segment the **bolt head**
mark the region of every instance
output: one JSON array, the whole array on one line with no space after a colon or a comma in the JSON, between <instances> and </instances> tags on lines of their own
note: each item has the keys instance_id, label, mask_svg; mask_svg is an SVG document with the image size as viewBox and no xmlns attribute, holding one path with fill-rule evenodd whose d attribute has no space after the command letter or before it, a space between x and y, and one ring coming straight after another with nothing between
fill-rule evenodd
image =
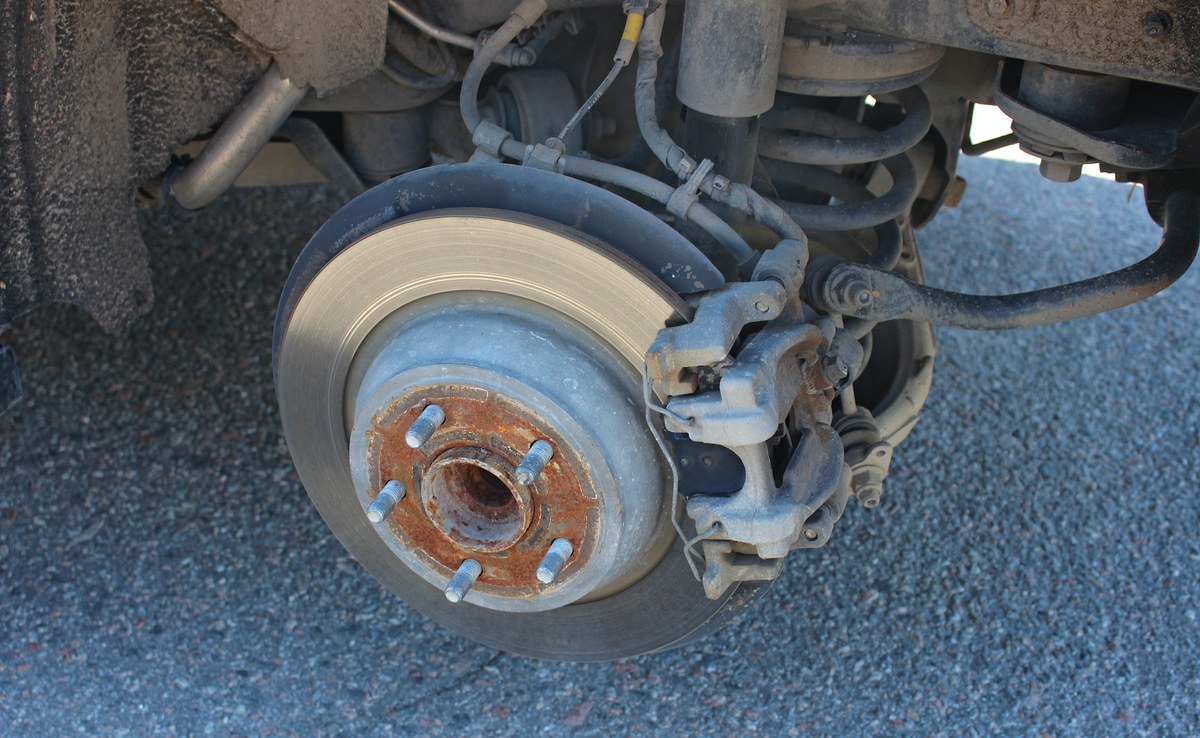
<instances>
[{"instance_id":1,"label":"bolt head","mask_svg":"<svg viewBox=\"0 0 1200 738\"><path fill-rule=\"evenodd\" d=\"M1078 164L1074 164L1052 159L1043 159L1039 166L1039 170L1043 177L1052 181L1064 183L1073 182L1079 179L1082 173L1082 166Z\"/></svg>"},{"instance_id":2,"label":"bolt head","mask_svg":"<svg viewBox=\"0 0 1200 738\"><path fill-rule=\"evenodd\" d=\"M988 14L994 17L1004 17L1012 14L1014 4L1012 0L987 0L986 7Z\"/></svg>"},{"instance_id":3,"label":"bolt head","mask_svg":"<svg viewBox=\"0 0 1200 738\"><path fill-rule=\"evenodd\" d=\"M848 376L849 370L842 359L837 356L826 356L822 362L822 369L826 379L832 385L838 385Z\"/></svg>"},{"instance_id":4,"label":"bolt head","mask_svg":"<svg viewBox=\"0 0 1200 738\"><path fill-rule=\"evenodd\" d=\"M1142 19L1142 29L1144 34L1152 38L1161 38L1171 31L1173 20L1170 14L1163 11L1157 10L1146 13Z\"/></svg>"},{"instance_id":5,"label":"bolt head","mask_svg":"<svg viewBox=\"0 0 1200 738\"><path fill-rule=\"evenodd\" d=\"M769 312L769 305L764 301L757 301L755 304L755 308L761 313L765 313Z\"/></svg>"}]
</instances>

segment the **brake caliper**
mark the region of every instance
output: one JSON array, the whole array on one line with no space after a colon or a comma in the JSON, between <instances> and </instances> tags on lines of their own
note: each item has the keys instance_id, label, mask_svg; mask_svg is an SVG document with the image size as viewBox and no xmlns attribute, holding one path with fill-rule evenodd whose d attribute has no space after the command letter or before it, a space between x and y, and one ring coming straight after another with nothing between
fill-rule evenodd
<instances>
[{"instance_id":1,"label":"brake caliper","mask_svg":"<svg viewBox=\"0 0 1200 738\"><path fill-rule=\"evenodd\" d=\"M762 257L751 282L732 283L701 298L691 323L661 330L647 353L647 375L653 392L667 401L662 413L665 431L698 443L723 446L738 456L745 471L741 488L729 496L695 490L687 498L686 511L698 530L705 563L702 580L708 598L718 598L735 582L776 578L790 549L824 546L849 499L851 474L839 434L832 426L834 397L858 369L863 356L860 344L830 316L820 317L798 300L804 265L804 243L785 240ZM785 459L781 459L780 448L792 438L796 439ZM743 339L747 327L757 323L766 324Z\"/></svg>"}]
</instances>

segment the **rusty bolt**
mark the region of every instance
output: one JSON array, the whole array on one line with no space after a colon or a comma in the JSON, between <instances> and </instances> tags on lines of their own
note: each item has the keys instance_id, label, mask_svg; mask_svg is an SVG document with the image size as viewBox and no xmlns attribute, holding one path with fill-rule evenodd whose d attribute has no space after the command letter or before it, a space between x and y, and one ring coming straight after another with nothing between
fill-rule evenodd
<instances>
[{"instance_id":1,"label":"rusty bolt","mask_svg":"<svg viewBox=\"0 0 1200 738\"><path fill-rule=\"evenodd\" d=\"M368 520L373 523L380 523L389 515L398 503L405 495L406 491L404 485L395 480L390 480L385 484L369 507L367 513Z\"/></svg>"},{"instance_id":2,"label":"rusty bolt","mask_svg":"<svg viewBox=\"0 0 1200 738\"><path fill-rule=\"evenodd\" d=\"M417 449L427 443L446 418L444 411L434 403L426 407L405 433L405 442L410 448Z\"/></svg>"},{"instance_id":3,"label":"rusty bolt","mask_svg":"<svg viewBox=\"0 0 1200 738\"><path fill-rule=\"evenodd\" d=\"M986 7L988 14L994 17L1005 17L1012 14L1014 4L1013 0L987 0Z\"/></svg>"},{"instance_id":4,"label":"rusty bolt","mask_svg":"<svg viewBox=\"0 0 1200 738\"><path fill-rule=\"evenodd\" d=\"M466 559L460 566L448 583L444 591L447 600L453 603L458 603L465 597L482 572L482 568L478 561L471 559Z\"/></svg>"},{"instance_id":5,"label":"rusty bolt","mask_svg":"<svg viewBox=\"0 0 1200 738\"><path fill-rule=\"evenodd\" d=\"M1157 10L1146 13L1142 18L1142 29L1144 34L1152 38L1160 38L1170 32L1173 22L1171 15L1164 11Z\"/></svg>"},{"instance_id":6,"label":"rusty bolt","mask_svg":"<svg viewBox=\"0 0 1200 738\"><path fill-rule=\"evenodd\" d=\"M551 544L536 572L537 579L544 584L552 583L558 577L574 550L571 542L564 538L556 538Z\"/></svg>"},{"instance_id":7,"label":"rusty bolt","mask_svg":"<svg viewBox=\"0 0 1200 738\"><path fill-rule=\"evenodd\" d=\"M516 469L515 476L517 483L526 486L532 484L542 472L547 464L552 458L554 453L553 448L549 443L543 440L539 440L534 442Z\"/></svg>"}]
</instances>

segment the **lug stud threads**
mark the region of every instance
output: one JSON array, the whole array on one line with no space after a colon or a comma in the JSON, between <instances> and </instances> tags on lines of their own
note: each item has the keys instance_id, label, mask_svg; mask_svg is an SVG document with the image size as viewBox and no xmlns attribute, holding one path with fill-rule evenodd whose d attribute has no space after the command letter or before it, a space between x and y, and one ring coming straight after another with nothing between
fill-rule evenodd
<instances>
[{"instance_id":1,"label":"lug stud threads","mask_svg":"<svg viewBox=\"0 0 1200 738\"><path fill-rule=\"evenodd\" d=\"M547 464L553 457L553 448L547 441L539 440L534 442L516 469L515 476L517 483L527 487L532 484L544 470Z\"/></svg>"},{"instance_id":2,"label":"lug stud threads","mask_svg":"<svg viewBox=\"0 0 1200 738\"><path fill-rule=\"evenodd\" d=\"M389 515L406 493L404 485L394 479L387 482L369 506L367 512L367 519L373 523L380 523Z\"/></svg>"},{"instance_id":3,"label":"lug stud threads","mask_svg":"<svg viewBox=\"0 0 1200 738\"><path fill-rule=\"evenodd\" d=\"M550 584L556 580L573 552L573 545L567 539L557 538L551 544L536 572L537 580L544 584Z\"/></svg>"},{"instance_id":4,"label":"lug stud threads","mask_svg":"<svg viewBox=\"0 0 1200 738\"><path fill-rule=\"evenodd\" d=\"M444 591L446 599L453 603L458 603L465 597L482 572L482 568L478 561L471 559L466 559L460 566L448 583Z\"/></svg>"},{"instance_id":5,"label":"lug stud threads","mask_svg":"<svg viewBox=\"0 0 1200 738\"><path fill-rule=\"evenodd\" d=\"M405 432L405 442L410 448L417 449L426 444L436 431L444 422L446 418L444 411L436 404L427 405L419 416Z\"/></svg>"}]
</instances>

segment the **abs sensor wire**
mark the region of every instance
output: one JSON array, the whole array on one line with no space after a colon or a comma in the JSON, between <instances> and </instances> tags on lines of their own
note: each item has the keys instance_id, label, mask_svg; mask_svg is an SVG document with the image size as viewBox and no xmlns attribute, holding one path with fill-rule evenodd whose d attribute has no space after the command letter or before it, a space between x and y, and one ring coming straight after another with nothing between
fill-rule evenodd
<instances>
[{"instance_id":1,"label":"abs sensor wire","mask_svg":"<svg viewBox=\"0 0 1200 738\"><path fill-rule=\"evenodd\" d=\"M628 6L626 21L619 45L614 57L614 64L599 86L565 125L557 137L562 142L567 136L587 114L614 82L621 70L629 64L642 30L649 0L641 0Z\"/></svg>"}]
</instances>

